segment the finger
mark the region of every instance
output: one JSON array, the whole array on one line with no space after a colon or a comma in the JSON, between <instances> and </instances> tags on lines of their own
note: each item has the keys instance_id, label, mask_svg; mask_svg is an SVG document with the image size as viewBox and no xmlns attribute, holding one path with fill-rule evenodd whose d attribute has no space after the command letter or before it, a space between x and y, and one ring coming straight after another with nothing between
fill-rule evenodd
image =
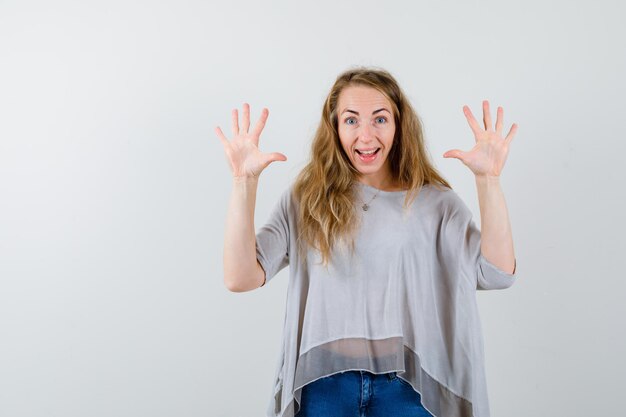
<instances>
[{"instance_id":1,"label":"finger","mask_svg":"<svg viewBox=\"0 0 626 417\"><path fill-rule=\"evenodd\" d=\"M231 115L232 123L232 129L233 137L235 137L239 135L238 115L238 109L233 109Z\"/></svg>"},{"instance_id":2,"label":"finger","mask_svg":"<svg viewBox=\"0 0 626 417\"><path fill-rule=\"evenodd\" d=\"M268 166L271 163L277 161L286 161L287 157L283 154L282 153L274 152L275 153L271 153L263 154L263 161L262 163L264 168Z\"/></svg>"},{"instance_id":3,"label":"finger","mask_svg":"<svg viewBox=\"0 0 626 417\"><path fill-rule=\"evenodd\" d=\"M496 133L501 136L502 132L503 122L503 108L499 106L497 109L497 116L495 128L496 129Z\"/></svg>"},{"instance_id":4,"label":"finger","mask_svg":"<svg viewBox=\"0 0 626 417\"><path fill-rule=\"evenodd\" d=\"M244 103L243 106L243 110L242 127L243 133L248 133L249 128L250 124L250 107L248 103Z\"/></svg>"},{"instance_id":5,"label":"finger","mask_svg":"<svg viewBox=\"0 0 626 417\"><path fill-rule=\"evenodd\" d=\"M454 149L446 152L443 155L444 158L456 158L462 160L465 153L465 152L462 151L458 149Z\"/></svg>"},{"instance_id":6,"label":"finger","mask_svg":"<svg viewBox=\"0 0 626 417\"><path fill-rule=\"evenodd\" d=\"M486 132L487 131L491 130L492 126L490 111L489 103L486 99L483 102L483 119L485 127Z\"/></svg>"},{"instance_id":7,"label":"finger","mask_svg":"<svg viewBox=\"0 0 626 417\"><path fill-rule=\"evenodd\" d=\"M514 123L509 131L509 132L505 138L507 145L509 145L513 139L518 129L518 125Z\"/></svg>"},{"instance_id":8,"label":"finger","mask_svg":"<svg viewBox=\"0 0 626 417\"><path fill-rule=\"evenodd\" d=\"M284 154L276 152L272 152L274 153L270 153L269 155L272 161L286 161L287 159L287 158Z\"/></svg>"},{"instance_id":9,"label":"finger","mask_svg":"<svg viewBox=\"0 0 626 417\"><path fill-rule=\"evenodd\" d=\"M219 127L215 127L215 131L218 137L222 143L222 145L226 147L229 143L227 139L223 133L220 127L218 126Z\"/></svg>"},{"instance_id":10,"label":"finger","mask_svg":"<svg viewBox=\"0 0 626 417\"><path fill-rule=\"evenodd\" d=\"M467 105L466 104L463 108L464 114L471 128L475 135L476 136L478 136L482 130L473 115L471 111Z\"/></svg>"},{"instance_id":11,"label":"finger","mask_svg":"<svg viewBox=\"0 0 626 417\"><path fill-rule=\"evenodd\" d=\"M261 114L261 115L252 132L252 135L258 138L260 135L265 125L266 121L268 117L269 111L267 108L263 108Z\"/></svg>"}]
</instances>

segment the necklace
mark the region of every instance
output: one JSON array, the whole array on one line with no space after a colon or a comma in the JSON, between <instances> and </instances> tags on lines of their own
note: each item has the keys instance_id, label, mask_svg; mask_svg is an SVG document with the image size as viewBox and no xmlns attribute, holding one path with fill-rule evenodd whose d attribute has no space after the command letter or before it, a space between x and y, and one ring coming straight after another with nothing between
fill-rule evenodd
<instances>
[{"instance_id":1,"label":"necklace","mask_svg":"<svg viewBox=\"0 0 626 417\"><path fill-rule=\"evenodd\" d=\"M370 207L369 204L376 198L380 191L380 188L374 195L366 204L364 201L362 206L361 206L363 211L368 211L369 207Z\"/></svg>"}]
</instances>

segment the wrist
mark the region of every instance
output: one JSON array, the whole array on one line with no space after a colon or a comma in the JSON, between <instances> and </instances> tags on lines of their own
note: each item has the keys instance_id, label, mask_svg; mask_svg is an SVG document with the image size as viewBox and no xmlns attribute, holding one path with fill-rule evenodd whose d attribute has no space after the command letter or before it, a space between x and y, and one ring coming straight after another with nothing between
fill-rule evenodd
<instances>
[{"instance_id":1,"label":"wrist","mask_svg":"<svg viewBox=\"0 0 626 417\"><path fill-rule=\"evenodd\" d=\"M498 176L484 175L475 175L475 181L478 183L499 183L500 181L500 177Z\"/></svg>"},{"instance_id":2,"label":"wrist","mask_svg":"<svg viewBox=\"0 0 626 417\"><path fill-rule=\"evenodd\" d=\"M256 185L258 182L258 176L233 176L233 185Z\"/></svg>"}]
</instances>

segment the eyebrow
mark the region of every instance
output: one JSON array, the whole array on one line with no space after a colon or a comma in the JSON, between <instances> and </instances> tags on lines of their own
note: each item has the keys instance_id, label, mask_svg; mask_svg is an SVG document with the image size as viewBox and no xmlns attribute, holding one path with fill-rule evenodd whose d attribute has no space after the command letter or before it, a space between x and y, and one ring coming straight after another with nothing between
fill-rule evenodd
<instances>
[{"instance_id":1,"label":"eyebrow","mask_svg":"<svg viewBox=\"0 0 626 417\"><path fill-rule=\"evenodd\" d=\"M386 111L391 114L391 113L388 109L384 108L380 108L380 109L373 111L372 114L375 114L382 111ZM344 112L349 112L353 113L357 115L359 115L360 114L356 111L348 109L346 109L340 114L346 113Z\"/></svg>"}]
</instances>

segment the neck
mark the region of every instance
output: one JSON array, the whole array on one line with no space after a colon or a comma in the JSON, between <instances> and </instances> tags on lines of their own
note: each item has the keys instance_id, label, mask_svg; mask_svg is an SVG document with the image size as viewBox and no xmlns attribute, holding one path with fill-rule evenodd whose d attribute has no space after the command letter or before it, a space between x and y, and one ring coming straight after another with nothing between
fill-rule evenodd
<instances>
[{"instance_id":1,"label":"neck","mask_svg":"<svg viewBox=\"0 0 626 417\"><path fill-rule=\"evenodd\" d=\"M378 178L366 176L362 176L357 179L358 182L383 191L398 191L402 188L389 176L382 178Z\"/></svg>"}]
</instances>

